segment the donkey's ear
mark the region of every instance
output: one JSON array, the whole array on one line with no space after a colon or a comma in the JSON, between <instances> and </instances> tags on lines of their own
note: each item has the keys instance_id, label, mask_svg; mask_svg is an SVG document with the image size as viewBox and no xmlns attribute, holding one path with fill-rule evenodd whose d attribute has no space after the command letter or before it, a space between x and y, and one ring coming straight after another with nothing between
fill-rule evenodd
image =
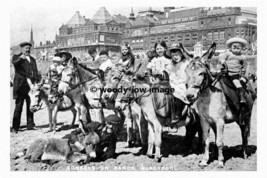
<instances>
[{"instance_id":1,"label":"donkey's ear","mask_svg":"<svg viewBox=\"0 0 267 178\"><path fill-rule=\"evenodd\" d=\"M88 131L85 127L85 126L82 120L81 119L79 120L81 125L81 129L84 134L87 134L88 132Z\"/></svg>"},{"instance_id":2,"label":"donkey's ear","mask_svg":"<svg viewBox=\"0 0 267 178\"><path fill-rule=\"evenodd\" d=\"M216 47L216 43L214 42L211 46L207 51L207 52L203 54L201 58L201 62L204 63L209 59L212 58L212 57L215 53Z\"/></svg>"},{"instance_id":3,"label":"donkey's ear","mask_svg":"<svg viewBox=\"0 0 267 178\"><path fill-rule=\"evenodd\" d=\"M73 57L73 58L69 60L68 65L75 67L77 67L78 63L78 59L77 61L76 57Z\"/></svg>"},{"instance_id":4,"label":"donkey's ear","mask_svg":"<svg viewBox=\"0 0 267 178\"><path fill-rule=\"evenodd\" d=\"M184 55L190 57L188 58L192 58L195 56L189 52L183 45L182 43L179 43L179 47L180 46L182 50Z\"/></svg>"}]
</instances>

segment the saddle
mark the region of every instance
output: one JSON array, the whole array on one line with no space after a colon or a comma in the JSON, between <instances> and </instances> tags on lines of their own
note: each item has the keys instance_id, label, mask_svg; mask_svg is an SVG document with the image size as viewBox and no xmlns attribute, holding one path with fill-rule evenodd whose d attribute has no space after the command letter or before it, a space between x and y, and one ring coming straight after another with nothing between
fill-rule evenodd
<instances>
[{"instance_id":1,"label":"saddle","mask_svg":"<svg viewBox=\"0 0 267 178\"><path fill-rule=\"evenodd\" d=\"M221 76L219 80L219 82L221 85L222 89L224 93L228 104L229 104L230 108L236 112L239 112L240 108L239 96L237 90L230 77L228 76ZM247 84L242 83L243 87L244 88L246 92L245 91L246 99L246 104L248 108L252 108L253 102L251 93L247 88Z\"/></svg>"}]
</instances>

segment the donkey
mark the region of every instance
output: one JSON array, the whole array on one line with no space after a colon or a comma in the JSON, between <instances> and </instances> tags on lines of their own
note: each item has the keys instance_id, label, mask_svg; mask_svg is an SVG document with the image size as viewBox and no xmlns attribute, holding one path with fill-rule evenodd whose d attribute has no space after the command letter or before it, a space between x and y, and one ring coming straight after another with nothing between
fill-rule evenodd
<instances>
[{"instance_id":1,"label":"donkey","mask_svg":"<svg viewBox=\"0 0 267 178\"><path fill-rule=\"evenodd\" d=\"M198 59L193 59L187 67L186 69L187 79L187 91L186 95L189 101L195 102L200 118L201 125L203 132L204 152L203 157L198 166L205 167L209 159L209 135L210 127L213 129L216 136L216 144L218 148L218 167L224 167L224 159L222 151L224 144L223 139L224 125L229 123L236 122L239 126L241 130L242 136L242 140L243 154L245 159L247 156L247 151L248 139L250 131L251 114L253 103L251 93L247 93L247 103L246 109L240 112L233 99L236 94L237 97L235 86L231 83L231 79L228 83L229 88L232 89L230 93L234 97L229 97L225 91L225 82L229 79L223 76L214 78L211 75L209 67L209 61L212 57L215 52L216 46L214 42L207 52ZM243 118L245 124L244 125L237 122L240 116Z\"/></svg>"},{"instance_id":2,"label":"donkey","mask_svg":"<svg viewBox=\"0 0 267 178\"><path fill-rule=\"evenodd\" d=\"M77 116L77 111L73 102L73 101L69 100L66 96L63 96L63 100L59 99L59 97L55 92L51 85L46 84L45 85L43 81L37 84L34 84L29 93L29 94L31 101L30 109L32 112L36 112L41 109L42 105L42 101L44 101L46 105L48 113L49 119L49 130L46 132L56 131L57 115L58 112L71 111L73 115L73 119L71 124L70 127L73 128L75 123L76 117L76 116L79 117L79 113Z\"/></svg>"},{"instance_id":3,"label":"donkey","mask_svg":"<svg viewBox=\"0 0 267 178\"><path fill-rule=\"evenodd\" d=\"M142 112L140 106L135 103L132 104L132 105L126 108L123 112L126 116L125 120L126 126L127 136L126 147L130 147L133 145L139 145L141 140L143 147L143 149L146 149L146 142L142 136L143 135L147 133L141 133L142 130L140 128L144 125L140 125L142 124L144 120ZM101 80L105 83L104 85L102 97L102 100L108 108L111 105L114 110L115 104L116 92L113 92L114 89L117 89L120 80L124 74L122 67L120 64L115 65L117 66L110 69L109 69L104 73L105 79ZM133 69L134 73L138 72L141 66L138 65L138 66Z\"/></svg>"},{"instance_id":4,"label":"donkey","mask_svg":"<svg viewBox=\"0 0 267 178\"><path fill-rule=\"evenodd\" d=\"M68 63L68 64L62 72L62 78L59 84L58 91L70 96L70 98L74 98L82 94L86 95L86 99L88 102L87 108L92 109L98 110L98 115L91 120L104 123L103 108L108 109L114 110L115 112L120 114L122 120L124 121L126 117L131 117L129 113L117 111L115 108L115 101L110 101L103 103L101 100L101 94L102 94L101 90L105 83L105 77L100 77L101 71L98 71L98 73L94 73L88 68L79 65L76 59L72 58ZM78 91L74 94L70 93L74 90ZM139 116L142 115L139 113L135 113ZM138 112L139 110L133 110ZM125 122L121 122L122 124Z\"/></svg>"},{"instance_id":5,"label":"donkey","mask_svg":"<svg viewBox=\"0 0 267 178\"><path fill-rule=\"evenodd\" d=\"M155 160L160 162L162 157L161 153L162 133L164 127L169 127L170 121L170 109L165 104L170 101L164 101L165 93L157 93L156 96L154 92L152 95L153 87L144 81L137 79L132 75L125 75L121 80L117 88L122 88L125 90L121 92L119 91L117 96L115 106L123 110L126 106L134 102L136 102L142 109L145 118L148 123L148 146L147 155L152 158L153 152L155 146ZM194 113L195 117L190 117L186 115L182 116L185 117L177 123L176 127L186 126L187 130L186 136L185 140L191 145L194 137L197 131L199 131L199 141L201 144L201 132L199 120L196 113Z\"/></svg>"},{"instance_id":6,"label":"donkey","mask_svg":"<svg viewBox=\"0 0 267 178\"><path fill-rule=\"evenodd\" d=\"M31 143L29 147L23 150L23 152L19 152L16 156L19 157L25 155L24 159L28 159L31 162L41 162L39 161L45 162L49 161L51 163L49 164L59 161L73 162L84 163L89 163L93 159L97 157L96 153L97 145L100 144L101 136L103 127L100 123L92 122L84 126L82 120L81 122L82 128L77 129L66 135L62 139L56 138L40 138ZM100 156L102 155L97 155Z\"/></svg>"}]
</instances>

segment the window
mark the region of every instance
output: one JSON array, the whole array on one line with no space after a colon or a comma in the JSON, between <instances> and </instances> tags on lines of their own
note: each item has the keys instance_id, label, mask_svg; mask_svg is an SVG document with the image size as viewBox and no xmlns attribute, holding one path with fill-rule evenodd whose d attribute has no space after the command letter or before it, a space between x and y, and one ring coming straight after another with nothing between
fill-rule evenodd
<instances>
[{"instance_id":1,"label":"window","mask_svg":"<svg viewBox=\"0 0 267 178\"><path fill-rule=\"evenodd\" d=\"M224 40L225 38L224 34L225 36L225 32L223 30L221 33L220 31L219 38L220 40Z\"/></svg>"},{"instance_id":2,"label":"window","mask_svg":"<svg viewBox=\"0 0 267 178\"><path fill-rule=\"evenodd\" d=\"M178 42L182 42L183 40L183 36L182 35L178 35L177 38Z\"/></svg>"},{"instance_id":3,"label":"window","mask_svg":"<svg viewBox=\"0 0 267 178\"><path fill-rule=\"evenodd\" d=\"M173 34L171 37L170 35L170 40L173 41L175 41L175 36Z\"/></svg>"},{"instance_id":4,"label":"window","mask_svg":"<svg viewBox=\"0 0 267 178\"><path fill-rule=\"evenodd\" d=\"M231 18L228 18L228 24L230 27L231 23Z\"/></svg>"},{"instance_id":5,"label":"window","mask_svg":"<svg viewBox=\"0 0 267 178\"><path fill-rule=\"evenodd\" d=\"M212 40L213 38L212 32L210 32L207 34L208 40Z\"/></svg>"},{"instance_id":6,"label":"window","mask_svg":"<svg viewBox=\"0 0 267 178\"><path fill-rule=\"evenodd\" d=\"M238 36L239 36L239 30L236 30L235 35Z\"/></svg>"},{"instance_id":7,"label":"window","mask_svg":"<svg viewBox=\"0 0 267 178\"><path fill-rule=\"evenodd\" d=\"M199 40L198 39L198 34L194 33L193 35L192 33L192 39L195 41Z\"/></svg>"},{"instance_id":8,"label":"window","mask_svg":"<svg viewBox=\"0 0 267 178\"><path fill-rule=\"evenodd\" d=\"M218 32L215 32L214 35L214 40L218 40Z\"/></svg>"},{"instance_id":9,"label":"window","mask_svg":"<svg viewBox=\"0 0 267 178\"><path fill-rule=\"evenodd\" d=\"M244 38L245 38L245 30L241 30L241 37Z\"/></svg>"},{"instance_id":10,"label":"window","mask_svg":"<svg viewBox=\"0 0 267 178\"><path fill-rule=\"evenodd\" d=\"M141 38L140 43L143 43L143 39L142 40Z\"/></svg>"},{"instance_id":11,"label":"window","mask_svg":"<svg viewBox=\"0 0 267 178\"><path fill-rule=\"evenodd\" d=\"M166 36L163 38L166 43L168 42L169 38L170 37Z\"/></svg>"},{"instance_id":12,"label":"window","mask_svg":"<svg viewBox=\"0 0 267 178\"><path fill-rule=\"evenodd\" d=\"M133 45L135 42L135 40L132 40Z\"/></svg>"},{"instance_id":13,"label":"window","mask_svg":"<svg viewBox=\"0 0 267 178\"><path fill-rule=\"evenodd\" d=\"M190 34L186 34L185 37L185 41L189 41L190 39Z\"/></svg>"}]
</instances>

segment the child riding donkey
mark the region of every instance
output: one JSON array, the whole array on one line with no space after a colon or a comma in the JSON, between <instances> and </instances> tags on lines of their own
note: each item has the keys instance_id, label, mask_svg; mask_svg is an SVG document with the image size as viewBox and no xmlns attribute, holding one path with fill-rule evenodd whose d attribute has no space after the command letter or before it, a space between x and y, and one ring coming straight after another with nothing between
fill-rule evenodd
<instances>
[{"instance_id":1,"label":"child riding donkey","mask_svg":"<svg viewBox=\"0 0 267 178\"><path fill-rule=\"evenodd\" d=\"M222 66L220 70L222 74L227 74L230 78L237 89L239 96L240 107L240 111L243 109L246 104L245 90L242 86L241 82L245 84L246 82L247 84L247 79L245 78L246 70L246 59L245 55L242 54L242 51L247 45L248 44L246 40L238 37L234 37L234 38L229 39L226 43L228 49L219 59L219 61L221 65ZM241 119L239 123L242 123Z\"/></svg>"}]
</instances>

